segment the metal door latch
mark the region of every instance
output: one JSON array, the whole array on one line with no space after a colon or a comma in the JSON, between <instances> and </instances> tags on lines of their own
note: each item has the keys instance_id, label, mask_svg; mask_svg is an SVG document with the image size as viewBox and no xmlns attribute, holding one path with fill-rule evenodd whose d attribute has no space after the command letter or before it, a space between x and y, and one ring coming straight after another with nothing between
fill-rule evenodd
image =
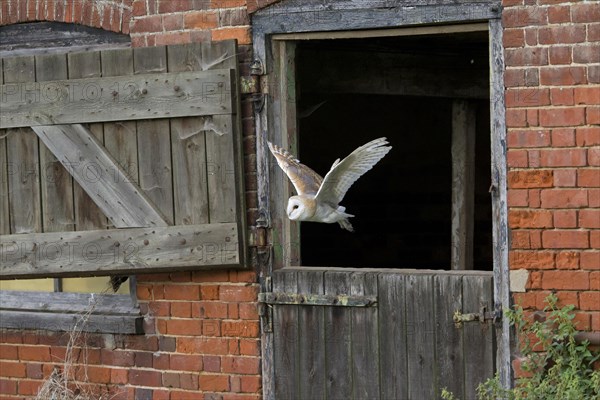
<instances>
[{"instance_id":1,"label":"metal door latch","mask_svg":"<svg viewBox=\"0 0 600 400\"><path fill-rule=\"evenodd\" d=\"M482 324L486 324L486 321L491 320L494 324L500 320L502 316L502 312L499 310L491 311L487 311L487 306L482 305L479 313L468 313L464 314L458 310L454 312L453 319L456 327L460 329L463 326L464 322L471 322L478 321Z\"/></svg>"}]
</instances>

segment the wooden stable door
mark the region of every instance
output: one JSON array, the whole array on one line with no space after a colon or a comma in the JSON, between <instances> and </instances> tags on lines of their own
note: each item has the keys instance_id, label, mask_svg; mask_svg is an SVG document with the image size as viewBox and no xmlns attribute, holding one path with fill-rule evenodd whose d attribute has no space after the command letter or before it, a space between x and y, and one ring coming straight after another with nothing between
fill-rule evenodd
<instances>
[{"instance_id":1,"label":"wooden stable door","mask_svg":"<svg viewBox=\"0 0 600 400\"><path fill-rule=\"evenodd\" d=\"M270 320L266 326L273 331L274 398L279 399L410 399L419 400L439 398L443 387L453 392L458 398L474 399L476 386L494 374L495 356L494 333L491 310L493 305L492 272L394 270L324 269L296 267L279 270L273 273L273 292L263 294L262 299L267 305ZM475 321L456 324L459 319ZM477 321L480 312L484 322Z\"/></svg>"}]
</instances>

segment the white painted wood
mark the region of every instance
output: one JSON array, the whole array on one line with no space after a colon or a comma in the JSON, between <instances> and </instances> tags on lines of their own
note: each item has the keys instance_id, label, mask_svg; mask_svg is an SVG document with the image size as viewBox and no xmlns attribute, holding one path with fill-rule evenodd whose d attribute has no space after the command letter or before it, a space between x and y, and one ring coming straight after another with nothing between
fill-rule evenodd
<instances>
[{"instance_id":1,"label":"white painted wood","mask_svg":"<svg viewBox=\"0 0 600 400\"><path fill-rule=\"evenodd\" d=\"M3 235L0 239L0 279L63 276L81 276L152 272L216 266L234 266L239 264L238 234L237 223L215 224L105 230L70 232L40 233L16 235Z\"/></svg>"},{"instance_id":2,"label":"white painted wood","mask_svg":"<svg viewBox=\"0 0 600 400\"><path fill-rule=\"evenodd\" d=\"M39 126L32 127L38 136L106 215L116 227L132 227L167 226L165 220L143 193L122 168L108 153L88 129L79 124L67 125Z\"/></svg>"},{"instance_id":3,"label":"white painted wood","mask_svg":"<svg viewBox=\"0 0 600 400\"><path fill-rule=\"evenodd\" d=\"M207 115L228 114L232 112L231 94L225 89L230 87L235 72L230 69L221 70L133 75L116 77L61 80L26 84L6 83L0 87L0 128L56 124L102 122ZM27 87L28 95L24 96ZM33 97L36 101L29 101Z\"/></svg>"}]
</instances>

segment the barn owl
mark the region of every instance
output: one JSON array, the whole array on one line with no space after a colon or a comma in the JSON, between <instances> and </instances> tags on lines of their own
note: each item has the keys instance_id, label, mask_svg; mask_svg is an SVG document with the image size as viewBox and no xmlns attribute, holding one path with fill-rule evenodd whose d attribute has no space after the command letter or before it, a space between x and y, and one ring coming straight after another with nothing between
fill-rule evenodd
<instances>
[{"instance_id":1,"label":"barn owl","mask_svg":"<svg viewBox=\"0 0 600 400\"><path fill-rule=\"evenodd\" d=\"M290 179L298 194L289 198L287 208L288 219L296 221L308 221L328 223L336 222L344 229L352 232L353 228L348 219L354 216L345 212L345 207L339 205L349 189L358 179L378 162L391 150L392 146L386 146L388 140L384 137L372 141L358 148L342 160L338 159L334 162L329 172L323 178L310 168L304 165L287 151L268 142L269 149L276 159L278 164Z\"/></svg>"}]
</instances>

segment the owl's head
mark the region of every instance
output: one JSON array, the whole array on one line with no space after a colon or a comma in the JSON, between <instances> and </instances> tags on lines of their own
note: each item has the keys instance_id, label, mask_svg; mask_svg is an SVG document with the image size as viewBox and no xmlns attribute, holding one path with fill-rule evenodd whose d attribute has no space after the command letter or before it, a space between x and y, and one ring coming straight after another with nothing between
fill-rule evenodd
<instances>
[{"instance_id":1,"label":"owl's head","mask_svg":"<svg viewBox=\"0 0 600 400\"><path fill-rule=\"evenodd\" d=\"M315 206L314 201L315 200L300 196L293 196L289 198L287 209L287 214L289 219L294 221L299 220L306 220L312 217L315 211Z\"/></svg>"}]
</instances>

